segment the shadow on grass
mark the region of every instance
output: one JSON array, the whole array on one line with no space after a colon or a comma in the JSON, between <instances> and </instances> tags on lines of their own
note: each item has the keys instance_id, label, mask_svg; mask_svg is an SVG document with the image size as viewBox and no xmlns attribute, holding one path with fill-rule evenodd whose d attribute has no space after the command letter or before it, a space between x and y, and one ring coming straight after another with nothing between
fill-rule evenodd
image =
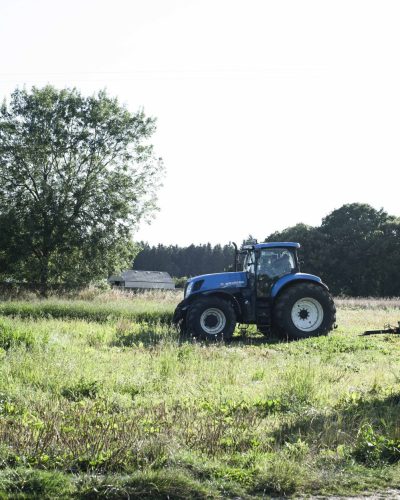
<instances>
[{"instance_id":1,"label":"shadow on grass","mask_svg":"<svg viewBox=\"0 0 400 500\"><path fill-rule=\"evenodd\" d=\"M295 341L289 339L276 336L254 336L243 335L239 336L234 336L230 341L226 341L226 344L241 345L253 345L257 346L279 344L293 342Z\"/></svg>"},{"instance_id":2,"label":"shadow on grass","mask_svg":"<svg viewBox=\"0 0 400 500\"><path fill-rule=\"evenodd\" d=\"M213 347L218 346L222 347L237 346L265 346L277 344L297 342L296 340L271 335L267 336L247 334L233 336L231 339L223 340L204 340L180 333L179 329L171 325L152 325L144 323L137 328L132 329L132 324L129 322L121 322L117 327L115 337L111 343L112 346L127 347L133 347L138 345L146 347L153 347L159 344L169 342L176 343L177 345L188 344L200 344L206 347Z\"/></svg>"},{"instance_id":3,"label":"shadow on grass","mask_svg":"<svg viewBox=\"0 0 400 500\"><path fill-rule=\"evenodd\" d=\"M351 448L357 461L368 463L369 457L374 456L378 462L387 450L389 443L393 444L395 450L391 461L400 461L400 449L395 449L400 443L400 393L393 393L384 398L374 397L370 394L350 393L348 397L339 402L334 408L326 412L318 413L303 411L302 415L291 419L274 432L273 436L278 444L282 444L300 439L305 441L311 446L316 446L320 448L337 449L341 446L347 446ZM365 449L365 453L361 450Z\"/></svg>"}]
</instances>

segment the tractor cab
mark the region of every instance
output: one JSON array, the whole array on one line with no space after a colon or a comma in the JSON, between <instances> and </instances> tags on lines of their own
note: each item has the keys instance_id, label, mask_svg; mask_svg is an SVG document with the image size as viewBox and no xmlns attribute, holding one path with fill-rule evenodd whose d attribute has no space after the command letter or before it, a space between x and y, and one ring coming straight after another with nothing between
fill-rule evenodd
<instances>
[{"instance_id":1,"label":"tractor cab","mask_svg":"<svg viewBox=\"0 0 400 500\"><path fill-rule=\"evenodd\" d=\"M238 258L243 261L243 271L247 273L250 286L255 286L257 297L262 297L266 298L270 296L273 284L286 275L300 273L297 249L301 246L297 243L260 243L262 244L248 245L244 246L238 254Z\"/></svg>"},{"instance_id":2,"label":"tractor cab","mask_svg":"<svg viewBox=\"0 0 400 500\"><path fill-rule=\"evenodd\" d=\"M297 251L300 246L298 243L288 242L270 243L265 243L246 245L237 253L237 266L243 267L243 272L246 273L249 292L248 302L249 314L253 321L263 330L267 330L272 321L271 317L274 286L278 284L283 277L288 276L295 275L300 272Z\"/></svg>"}]
</instances>

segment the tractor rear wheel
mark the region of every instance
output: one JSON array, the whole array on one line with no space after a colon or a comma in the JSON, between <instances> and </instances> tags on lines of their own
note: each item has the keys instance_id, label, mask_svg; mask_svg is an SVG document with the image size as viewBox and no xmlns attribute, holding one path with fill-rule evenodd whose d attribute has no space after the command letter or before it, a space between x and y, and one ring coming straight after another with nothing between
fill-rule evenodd
<instances>
[{"instance_id":1,"label":"tractor rear wheel","mask_svg":"<svg viewBox=\"0 0 400 500\"><path fill-rule=\"evenodd\" d=\"M218 297L202 297L194 301L187 312L186 321L186 330L189 335L200 338L204 340L226 340L231 338L235 329L236 323L236 317L235 312L231 303Z\"/></svg>"},{"instance_id":2,"label":"tractor rear wheel","mask_svg":"<svg viewBox=\"0 0 400 500\"><path fill-rule=\"evenodd\" d=\"M281 334L285 334L292 339L298 339L316 336L325 335L334 328L336 317L336 309L332 298L328 291L320 285L311 283L300 283L294 285L283 291L278 298L273 311L274 327L278 329Z\"/></svg>"}]
</instances>

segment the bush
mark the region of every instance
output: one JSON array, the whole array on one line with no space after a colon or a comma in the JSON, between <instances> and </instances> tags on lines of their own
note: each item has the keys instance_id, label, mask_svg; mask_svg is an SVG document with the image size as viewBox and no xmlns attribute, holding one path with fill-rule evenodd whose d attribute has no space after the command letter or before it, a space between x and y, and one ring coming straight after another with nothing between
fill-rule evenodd
<instances>
[{"instance_id":1,"label":"bush","mask_svg":"<svg viewBox=\"0 0 400 500\"><path fill-rule=\"evenodd\" d=\"M367 465L372 466L380 465L382 462L393 463L400 461L400 439L395 439L381 434L377 434L370 424L365 424L360 429L358 433L356 445L353 451L353 455L356 460Z\"/></svg>"},{"instance_id":2,"label":"bush","mask_svg":"<svg viewBox=\"0 0 400 500\"><path fill-rule=\"evenodd\" d=\"M94 399L97 397L99 390L99 386L97 381L87 381L81 378L78 382L70 386L64 387L61 391L62 396L66 398L71 401L79 401L86 398L90 399Z\"/></svg>"},{"instance_id":3,"label":"bush","mask_svg":"<svg viewBox=\"0 0 400 500\"><path fill-rule=\"evenodd\" d=\"M179 278L174 278L175 286L176 288L180 289L184 288L186 283L188 279L187 277L181 277Z\"/></svg>"}]
</instances>

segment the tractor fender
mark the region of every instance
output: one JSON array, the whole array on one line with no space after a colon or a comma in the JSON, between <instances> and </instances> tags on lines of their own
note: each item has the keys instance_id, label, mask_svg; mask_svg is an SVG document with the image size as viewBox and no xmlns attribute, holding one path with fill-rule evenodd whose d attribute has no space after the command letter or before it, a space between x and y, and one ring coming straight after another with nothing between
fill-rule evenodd
<instances>
[{"instance_id":1,"label":"tractor fender","mask_svg":"<svg viewBox=\"0 0 400 500\"><path fill-rule=\"evenodd\" d=\"M233 294L221 291L217 290L219 291L206 291L200 295L209 296L215 296L231 302L234 308L237 318L241 317L242 313L242 310L239 302L237 299ZM237 289L234 290L237 292Z\"/></svg>"},{"instance_id":2,"label":"tractor fender","mask_svg":"<svg viewBox=\"0 0 400 500\"><path fill-rule=\"evenodd\" d=\"M326 284L322 282L321 278L317 276L311 274L303 273L294 273L296 274L291 274L284 276L277 281L273 286L271 290L271 298L275 299L282 290L295 283L302 282L313 282L328 290L328 288Z\"/></svg>"}]
</instances>

